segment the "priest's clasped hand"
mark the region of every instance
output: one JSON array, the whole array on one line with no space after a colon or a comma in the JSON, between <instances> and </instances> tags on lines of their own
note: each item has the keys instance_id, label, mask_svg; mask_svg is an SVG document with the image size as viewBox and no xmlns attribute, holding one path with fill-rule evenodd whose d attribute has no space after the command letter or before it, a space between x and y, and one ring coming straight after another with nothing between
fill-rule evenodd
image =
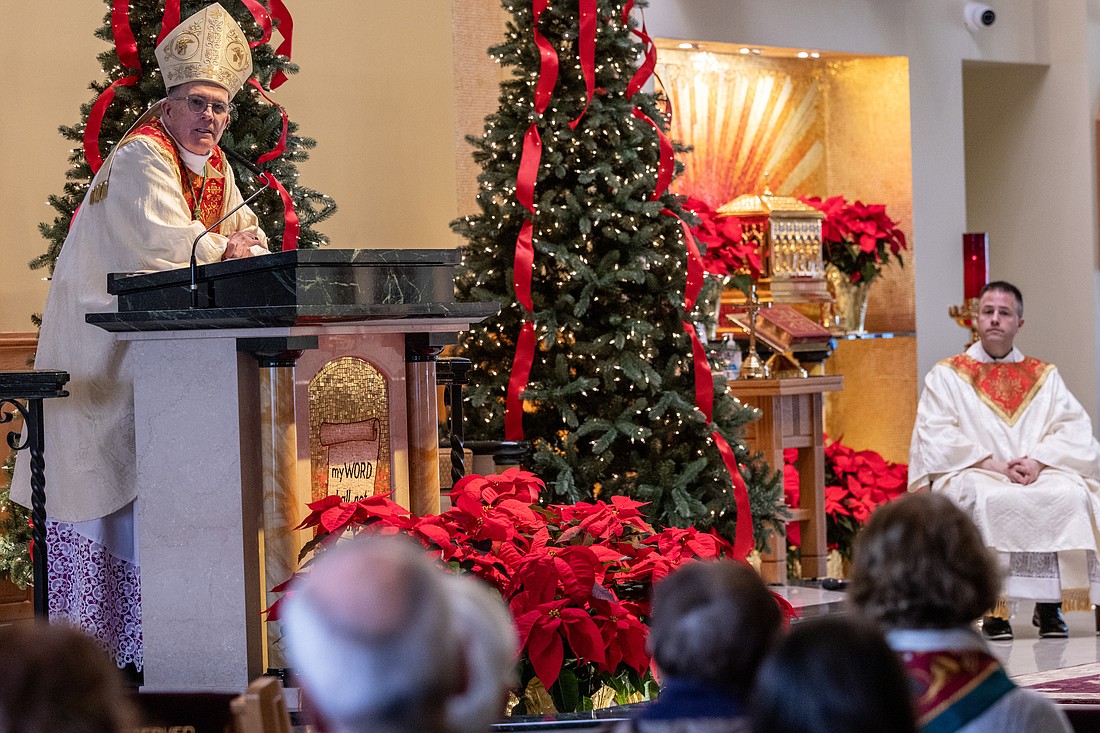
<instances>
[{"instance_id":1,"label":"priest's clasped hand","mask_svg":"<svg viewBox=\"0 0 1100 733\"><path fill-rule=\"evenodd\" d=\"M1044 466L1034 459L1025 456L1005 462L996 460L991 457L985 459L976 465L980 468L1002 474L1015 483L1026 485L1033 483Z\"/></svg>"}]
</instances>

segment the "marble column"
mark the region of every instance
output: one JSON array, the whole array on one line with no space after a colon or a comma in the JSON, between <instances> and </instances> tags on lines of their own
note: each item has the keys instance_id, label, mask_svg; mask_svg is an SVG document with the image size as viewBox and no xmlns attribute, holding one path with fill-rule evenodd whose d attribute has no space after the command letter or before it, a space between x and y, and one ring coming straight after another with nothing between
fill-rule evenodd
<instances>
[{"instance_id":1,"label":"marble column","mask_svg":"<svg viewBox=\"0 0 1100 733\"><path fill-rule=\"evenodd\" d=\"M436 358L442 348L434 345L425 339L406 339L406 389L408 424L409 486L410 511L417 515L436 514L440 513L440 490L438 448L438 397L436 381Z\"/></svg>"},{"instance_id":2,"label":"marble column","mask_svg":"<svg viewBox=\"0 0 1100 733\"><path fill-rule=\"evenodd\" d=\"M262 539L264 571L265 607L269 607L283 594L272 593L271 589L286 581L298 568L298 555L302 545L300 533L292 530L301 520L305 506L301 502L297 484L297 433L294 408L294 375L292 359L289 365L260 364L261 449L263 473L263 518ZM281 622L270 621L264 624L266 669L287 667L283 652Z\"/></svg>"}]
</instances>

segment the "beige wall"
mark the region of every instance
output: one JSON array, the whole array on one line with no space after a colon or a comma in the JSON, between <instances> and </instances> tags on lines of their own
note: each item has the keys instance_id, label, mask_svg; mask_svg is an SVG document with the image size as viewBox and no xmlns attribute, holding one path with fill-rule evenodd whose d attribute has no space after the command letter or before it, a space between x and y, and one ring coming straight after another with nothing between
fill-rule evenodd
<instances>
[{"instance_id":1,"label":"beige wall","mask_svg":"<svg viewBox=\"0 0 1100 733\"><path fill-rule=\"evenodd\" d=\"M340 210L322 227L336 247L442 248L458 245L447 224L456 216L455 190L452 31L450 0L416 0L412 2L355 2L351 0L293 0L287 4L295 17L294 59L302 70L275 93L301 128L301 133L319 140L308 162L301 166L303 182L334 197Z\"/></svg>"},{"instance_id":2,"label":"beige wall","mask_svg":"<svg viewBox=\"0 0 1100 733\"><path fill-rule=\"evenodd\" d=\"M47 289L43 271L29 272L26 262L44 252L46 241L38 234L37 223L53 219L54 211L45 202L49 195L59 192L64 184L70 143L57 133L58 125L79 123L79 105L91 96L86 86L100 74L95 54L106 46L90 34L101 22L107 7L103 2L83 0L67 3L63 14L55 3L26 3L19 6L19 22L27 32L10 32L0 48L0 62L6 74L5 99L0 106L0 127L4 141L0 148L0 271L0 331L33 331L30 314L41 309ZM43 45L44 38L50 39L47 47Z\"/></svg>"}]
</instances>

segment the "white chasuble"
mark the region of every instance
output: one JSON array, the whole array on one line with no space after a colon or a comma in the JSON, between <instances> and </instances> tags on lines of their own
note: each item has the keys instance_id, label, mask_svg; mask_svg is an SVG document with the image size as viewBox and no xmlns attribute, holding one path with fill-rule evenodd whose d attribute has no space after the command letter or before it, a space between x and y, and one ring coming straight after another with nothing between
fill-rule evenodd
<instances>
[{"instance_id":1,"label":"white chasuble","mask_svg":"<svg viewBox=\"0 0 1100 733\"><path fill-rule=\"evenodd\" d=\"M1090 418L1065 385L1055 367L1013 351L1004 361L994 363L977 343L964 354L940 362L926 376L910 447L909 491L928 487L947 494L971 515L989 547L1012 556L1001 559L1010 570L1005 592L1007 596L1051 601L1076 594L1084 604L1085 589L1092 587L1092 602L1100 601L1100 583L1089 578L1096 575L1097 519L1100 515L1100 446L1094 438ZM1028 485L1017 484L998 473L973 467L989 456L1001 462L1028 456L1044 465L1036 481ZM1057 552L1057 563L1043 558Z\"/></svg>"},{"instance_id":2,"label":"white chasuble","mask_svg":"<svg viewBox=\"0 0 1100 733\"><path fill-rule=\"evenodd\" d=\"M34 367L69 372L68 397L51 401L44 413L48 517L74 523L107 516L136 499L132 369L126 342L118 342L112 334L85 322L85 313L117 311L116 298L106 292L107 273L163 270L188 266L192 243L207 226L193 218L182 188L179 163L153 142L138 135L114 150L107 197L93 205L85 196L56 263L45 308ZM226 235L211 233L203 237L196 249L199 264L221 260L227 241ZM219 227L222 232L251 231L266 241L253 212L245 206ZM29 506L29 461L20 457L11 491L13 500ZM230 168L225 166L224 212L242 202ZM92 188L107 174L106 164L93 180ZM187 365L164 365L168 368L183 368ZM210 176L224 177L211 169Z\"/></svg>"}]
</instances>

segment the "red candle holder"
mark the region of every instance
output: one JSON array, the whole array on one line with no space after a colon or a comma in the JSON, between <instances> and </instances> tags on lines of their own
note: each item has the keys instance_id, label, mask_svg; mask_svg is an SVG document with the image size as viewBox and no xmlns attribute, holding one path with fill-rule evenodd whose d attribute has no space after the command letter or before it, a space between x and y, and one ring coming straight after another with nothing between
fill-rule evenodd
<instances>
[{"instance_id":1,"label":"red candle holder","mask_svg":"<svg viewBox=\"0 0 1100 733\"><path fill-rule=\"evenodd\" d=\"M963 264L964 286L964 301L978 298L982 288L988 281L988 236L986 232L963 233Z\"/></svg>"}]
</instances>

